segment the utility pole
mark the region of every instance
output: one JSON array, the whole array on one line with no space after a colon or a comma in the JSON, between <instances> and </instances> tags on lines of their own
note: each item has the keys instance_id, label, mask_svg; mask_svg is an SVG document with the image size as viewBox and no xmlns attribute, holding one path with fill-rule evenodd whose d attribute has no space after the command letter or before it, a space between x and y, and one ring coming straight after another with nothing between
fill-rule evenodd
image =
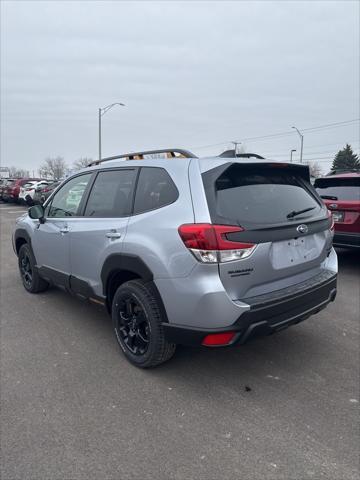
<instances>
[{"instance_id":1,"label":"utility pole","mask_svg":"<svg viewBox=\"0 0 360 480\"><path fill-rule=\"evenodd\" d=\"M98 111L98 138L99 155L98 157L100 162L102 157L101 140L101 117L102 115L101 110L103 109L99 108Z\"/></svg>"},{"instance_id":2,"label":"utility pole","mask_svg":"<svg viewBox=\"0 0 360 480\"><path fill-rule=\"evenodd\" d=\"M104 114L109 110L116 105L121 106L125 106L125 104L118 102L116 102L105 107L101 108L98 109L98 135L99 141L98 139L99 147L99 161L101 161L102 157L102 128L101 119Z\"/></svg>"},{"instance_id":3,"label":"utility pole","mask_svg":"<svg viewBox=\"0 0 360 480\"><path fill-rule=\"evenodd\" d=\"M304 136L303 135L299 130L297 127L293 126L291 127L296 130L300 138L300 163L302 163L303 155L303 140Z\"/></svg>"},{"instance_id":4,"label":"utility pole","mask_svg":"<svg viewBox=\"0 0 360 480\"><path fill-rule=\"evenodd\" d=\"M293 152L296 152L296 149L292 149L290 152L290 163L292 163L292 160Z\"/></svg>"}]
</instances>

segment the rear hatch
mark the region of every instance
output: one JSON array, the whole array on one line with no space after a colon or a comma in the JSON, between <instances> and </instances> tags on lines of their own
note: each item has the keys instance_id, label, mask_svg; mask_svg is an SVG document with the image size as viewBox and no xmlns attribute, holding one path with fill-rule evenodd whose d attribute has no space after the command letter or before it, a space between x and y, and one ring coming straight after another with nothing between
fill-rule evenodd
<instances>
[{"instance_id":1,"label":"rear hatch","mask_svg":"<svg viewBox=\"0 0 360 480\"><path fill-rule=\"evenodd\" d=\"M219 272L222 282L230 297L235 300L263 294L294 285L320 273L321 265L331 249L332 235L330 229L331 221L327 209L310 183L308 168L304 166L279 163L250 163L230 162L216 167L202 173L206 196L212 223L218 225L240 226L239 231L225 233L226 239L236 244L252 244L256 246L248 257L226 262L219 263Z\"/></svg>"},{"instance_id":2,"label":"rear hatch","mask_svg":"<svg viewBox=\"0 0 360 480\"><path fill-rule=\"evenodd\" d=\"M360 234L360 175L348 176L344 176L338 177L327 177L315 179L315 187L318 193L322 198L332 212L335 224L335 231L338 232Z\"/></svg>"}]
</instances>

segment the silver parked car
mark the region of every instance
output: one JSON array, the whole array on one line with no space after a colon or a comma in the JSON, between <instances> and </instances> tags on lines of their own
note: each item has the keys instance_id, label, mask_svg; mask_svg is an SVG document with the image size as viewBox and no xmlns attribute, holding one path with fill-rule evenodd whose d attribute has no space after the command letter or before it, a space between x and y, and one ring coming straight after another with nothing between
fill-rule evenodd
<instances>
[{"instance_id":1,"label":"silver parked car","mask_svg":"<svg viewBox=\"0 0 360 480\"><path fill-rule=\"evenodd\" d=\"M153 367L172 357L177 344L213 347L243 344L255 336L269 334L298 323L323 309L336 296L337 258L332 246L333 228L331 215L310 182L308 166L265 160L258 156L198 158L182 149L165 152L166 158L158 158L164 151L132 153L98 162L65 180L44 204L31 207L28 214L18 218L13 236L13 245L18 258L21 279L27 292L36 293L44 290L50 285L59 285L80 296L105 305L112 316L116 338L127 359L137 367Z\"/></svg>"}]
</instances>

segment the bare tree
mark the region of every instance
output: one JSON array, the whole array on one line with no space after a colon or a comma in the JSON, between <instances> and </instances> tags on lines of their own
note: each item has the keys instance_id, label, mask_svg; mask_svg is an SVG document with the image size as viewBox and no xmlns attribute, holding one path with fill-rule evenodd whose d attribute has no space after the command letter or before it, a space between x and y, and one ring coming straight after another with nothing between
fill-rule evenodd
<instances>
[{"instance_id":1,"label":"bare tree","mask_svg":"<svg viewBox=\"0 0 360 480\"><path fill-rule=\"evenodd\" d=\"M29 171L14 166L10 166L9 169L9 177L12 178L18 178L29 177Z\"/></svg>"},{"instance_id":2,"label":"bare tree","mask_svg":"<svg viewBox=\"0 0 360 480\"><path fill-rule=\"evenodd\" d=\"M75 171L80 170L88 166L93 160L93 159L86 157L82 157L73 162L73 168Z\"/></svg>"},{"instance_id":3,"label":"bare tree","mask_svg":"<svg viewBox=\"0 0 360 480\"><path fill-rule=\"evenodd\" d=\"M63 157L58 156L54 158L49 157L43 162L39 169L40 175L46 178L57 180L62 179L65 175L67 170L67 166L65 161Z\"/></svg>"},{"instance_id":4,"label":"bare tree","mask_svg":"<svg viewBox=\"0 0 360 480\"><path fill-rule=\"evenodd\" d=\"M309 163L310 175L313 177L319 177L321 176L323 172L321 166L316 162L311 162L313 163Z\"/></svg>"}]
</instances>

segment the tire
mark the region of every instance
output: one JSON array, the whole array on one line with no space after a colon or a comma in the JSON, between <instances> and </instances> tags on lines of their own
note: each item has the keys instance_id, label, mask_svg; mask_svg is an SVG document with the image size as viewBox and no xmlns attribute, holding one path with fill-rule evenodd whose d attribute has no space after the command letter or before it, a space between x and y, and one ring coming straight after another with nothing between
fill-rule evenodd
<instances>
[{"instance_id":1,"label":"tire","mask_svg":"<svg viewBox=\"0 0 360 480\"><path fill-rule=\"evenodd\" d=\"M173 355L177 345L166 342L164 331L162 327L163 318L152 285L141 280L132 280L121 285L115 293L112 305L112 318L113 326L116 338L127 360L134 365L141 368L150 368L161 364L170 359Z\"/></svg>"},{"instance_id":2,"label":"tire","mask_svg":"<svg viewBox=\"0 0 360 480\"><path fill-rule=\"evenodd\" d=\"M26 243L21 246L19 251L18 258L18 263L20 275L25 289L31 293L39 293L46 290L49 286L48 282L41 278L36 268L36 263L35 258L31 249L29 245Z\"/></svg>"}]
</instances>

